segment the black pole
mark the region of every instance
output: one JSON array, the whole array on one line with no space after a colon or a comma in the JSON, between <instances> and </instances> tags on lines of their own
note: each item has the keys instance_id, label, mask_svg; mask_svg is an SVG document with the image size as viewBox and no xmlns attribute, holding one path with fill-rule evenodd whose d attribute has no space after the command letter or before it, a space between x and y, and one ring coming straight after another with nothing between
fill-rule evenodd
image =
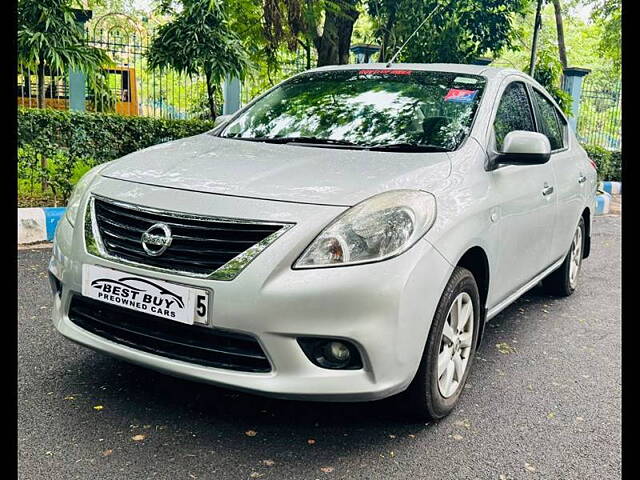
<instances>
[{"instance_id":1,"label":"black pole","mask_svg":"<svg viewBox=\"0 0 640 480\"><path fill-rule=\"evenodd\" d=\"M534 27L530 60L529 69L529 75L533 77L535 70L536 59L537 51L537 46L539 33L541 26L541 14L542 0L537 0L536 14L534 23Z\"/></svg>"}]
</instances>

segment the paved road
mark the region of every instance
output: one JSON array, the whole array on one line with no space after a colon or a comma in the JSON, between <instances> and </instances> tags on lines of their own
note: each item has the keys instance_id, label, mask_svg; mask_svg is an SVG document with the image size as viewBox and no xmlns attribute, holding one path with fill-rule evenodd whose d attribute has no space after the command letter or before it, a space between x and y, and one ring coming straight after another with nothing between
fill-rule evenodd
<instances>
[{"instance_id":1,"label":"paved road","mask_svg":"<svg viewBox=\"0 0 640 480\"><path fill-rule=\"evenodd\" d=\"M133 366L74 345L56 334L49 320L49 290L45 272L49 249L19 251L19 411L18 462L20 479L255 479L387 479L391 478L474 479L611 479L621 477L621 400L620 217L598 217L594 225L593 255L585 262L579 289L570 299L554 300L534 290L491 322L458 410L437 424L411 424L398 415L398 405L390 400L364 404L319 404L268 399L192 383Z\"/></svg>"}]
</instances>

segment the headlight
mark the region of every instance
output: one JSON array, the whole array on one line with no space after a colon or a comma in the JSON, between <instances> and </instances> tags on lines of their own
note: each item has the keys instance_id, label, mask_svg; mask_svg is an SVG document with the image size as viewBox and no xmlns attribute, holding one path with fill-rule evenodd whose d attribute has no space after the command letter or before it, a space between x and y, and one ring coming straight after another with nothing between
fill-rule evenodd
<instances>
[{"instance_id":1,"label":"headlight","mask_svg":"<svg viewBox=\"0 0 640 480\"><path fill-rule=\"evenodd\" d=\"M344 212L328 225L308 247L294 264L293 268L310 268L357 264L383 260L401 254L417 242L432 226L436 217L436 200L432 194L417 190L396 190L376 195L358 204Z\"/></svg>"},{"instance_id":2,"label":"headlight","mask_svg":"<svg viewBox=\"0 0 640 480\"><path fill-rule=\"evenodd\" d=\"M106 163L97 166L88 171L76 184L68 200L65 215L66 218L72 226L75 226L75 221L77 217L78 211L81 205L81 201L85 192L93 180L101 170L105 168L107 165Z\"/></svg>"}]
</instances>

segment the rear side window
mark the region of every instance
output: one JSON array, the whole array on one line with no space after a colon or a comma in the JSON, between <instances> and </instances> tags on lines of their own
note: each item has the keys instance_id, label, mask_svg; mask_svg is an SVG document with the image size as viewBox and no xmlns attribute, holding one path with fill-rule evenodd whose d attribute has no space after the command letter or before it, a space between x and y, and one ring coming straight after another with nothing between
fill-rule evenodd
<instances>
[{"instance_id":1,"label":"rear side window","mask_svg":"<svg viewBox=\"0 0 640 480\"><path fill-rule=\"evenodd\" d=\"M526 88L522 82L513 82L506 87L500 102L494 123L494 128L497 150L502 151L503 144L505 136L510 132L516 130L535 131L535 126Z\"/></svg>"},{"instance_id":2,"label":"rear side window","mask_svg":"<svg viewBox=\"0 0 640 480\"><path fill-rule=\"evenodd\" d=\"M539 131L547 136L551 146L551 150L556 150L564 147L564 121L557 111L556 107L543 95L534 89L534 100L537 106L539 114Z\"/></svg>"}]
</instances>

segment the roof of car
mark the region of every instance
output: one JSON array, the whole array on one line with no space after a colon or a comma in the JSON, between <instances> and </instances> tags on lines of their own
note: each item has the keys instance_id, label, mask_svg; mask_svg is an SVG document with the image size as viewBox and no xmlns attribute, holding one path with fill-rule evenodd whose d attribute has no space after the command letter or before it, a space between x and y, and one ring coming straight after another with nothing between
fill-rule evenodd
<instances>
[{"instance_id":1,"label":"roof of car","mask_svg":"<svg viewBox=\"0 0 640 480\"><path fill-rule=\"evenodd\" d=\"M393 63L388 68L386 63L362 63L358 64L333 65L316 68L308 71L342 70L363 69L415 70L430 71L441 71L475 75L480 75L491 78L503 75L507 73L515 73L522 74L523 72L510 68L504 68L492 67L484 65L459 64L449 63Z\"/></svg>"}]
</instances>

